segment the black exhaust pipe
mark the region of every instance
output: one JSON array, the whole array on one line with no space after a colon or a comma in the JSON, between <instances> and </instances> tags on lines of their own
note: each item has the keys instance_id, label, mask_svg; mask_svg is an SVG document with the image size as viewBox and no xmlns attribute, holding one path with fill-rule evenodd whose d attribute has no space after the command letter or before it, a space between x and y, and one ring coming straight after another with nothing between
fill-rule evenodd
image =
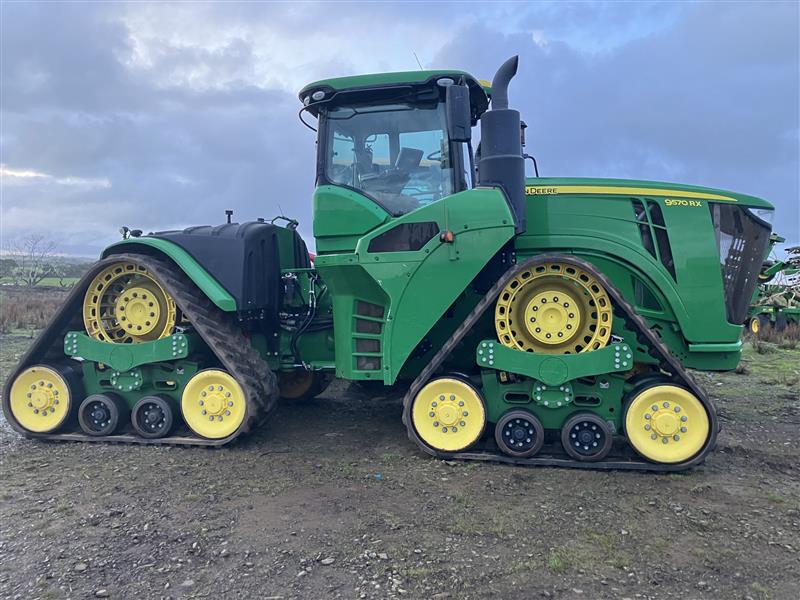
<instances>
[{"instance_id":1,"label":"black exhaust pipe","mask_svg":"<svg viewBox=\"0 0 800 600\"><path fill-rule=\"evenodd\" d=\"M478 185L499 187L504 191L515 218L516 233L523 233L526 229L525 169L521 137L521 121L519 111L508 108L508 86L518 69L518 56L514 56L501 65L492 81L491 109L481 116L481 154L478 166Z\"/></svg>"}]
</instances>

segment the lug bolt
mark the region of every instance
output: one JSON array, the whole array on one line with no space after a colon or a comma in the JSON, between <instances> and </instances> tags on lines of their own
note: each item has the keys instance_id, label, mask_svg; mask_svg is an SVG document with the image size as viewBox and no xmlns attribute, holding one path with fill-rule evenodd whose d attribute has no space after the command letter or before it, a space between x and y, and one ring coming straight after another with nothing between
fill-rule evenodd
<instances>
[{"instance_id":1,"label":"lug bolt","mask_svg":"<svg viewBox=\"0 0 800 600\"><path fill-rule=\"evenodd\" d=\"M465 421L460 421L460 426L464 427L465 425Z\"/></svg>"},{"instance_id":2,"label":"lug bolt","mask_svg":"<svg viewBox=\"0 0 800 600\"><path fill-rule=\"evenodd\" d=\"M234 405L233 401L229 401L228 404L229 407L232 407Z\"/></svg>"},{"instance_id":3,"label":"lug bolt","mask_svg":"<svg viewBox=\"0 0 800 600\"><path fill-rule=\"evenodd\" d=\"M435 417L435 412L431 411L430 413L429 411L429 416L431 417Z\"/></svg>"},{"instance_id":4,"label":"lug bolt","mask_svg":"<svg viewBox=\"0 0 800 600\"><path fill-rule=\"evenodd\" d=\"M680 436L676 434L676 435L673 436L673 440L675 441L679 441L680 440Z\"/></svg>"},{"instance_id":5,"label":"lug bolt","mask_svg":"<svg viewBox=\"0 0 800 600\"><path fill-rule=\"evenodd\" d=\"M687 431L687 427L683 426L685 427L681 427L680 430L682 433L686 433Z\"/></svg>"},{"instance_id":6,"label":"lug bolt","mask_svg":"<svg viewBox=\"0 0 800 600\"><path fill-rule=\"evenodd\" d=\"M467 411L463 411L463 413L462 413L464 417L467 417L468 416L468 412Z\"/></svg>"}]
</instances>

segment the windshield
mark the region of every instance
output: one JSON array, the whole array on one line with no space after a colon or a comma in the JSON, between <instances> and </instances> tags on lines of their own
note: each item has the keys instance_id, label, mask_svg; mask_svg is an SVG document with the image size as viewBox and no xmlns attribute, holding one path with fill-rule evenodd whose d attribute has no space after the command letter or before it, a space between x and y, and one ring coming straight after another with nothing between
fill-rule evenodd
<instances>
[{"instance_id":1,"label":"windshield","mask_svg":"<svg viewBox=\"0 0 800 600\"><path fill-rule=\"evenodd\" d=\"M401 215L453 193L453 173L446 136L444 104L436 102L424 105L403 103L375 106L342 106L327 108L326 113L324 172L329 183L344 185L361 191L374 199L394 215Z\"/></svg>"}]
</instances>

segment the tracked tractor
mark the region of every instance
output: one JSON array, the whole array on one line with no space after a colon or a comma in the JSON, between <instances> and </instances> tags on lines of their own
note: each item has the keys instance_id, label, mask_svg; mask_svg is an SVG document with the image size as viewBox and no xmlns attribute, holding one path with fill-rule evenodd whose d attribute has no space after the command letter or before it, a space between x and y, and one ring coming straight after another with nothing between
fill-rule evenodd
<instances>
[{"instance_id":1,"label":"tracked tractor","mask_svg":"<svg viewBox=\"0 0 800 600\"><path fill-rule=\"evenodd\" d=\"M503 64L490 84L457 70L388 73L330 79L309 84L300 91L301 118L317 135L316 187L313 196L314 262L296 229L297 222L286 218L149 233L125 229L123 239L107 248L7 379L2 406L11 427L31 439L221 446L232 442L268 416L280 398L294 401L320 394L331 377L404 389L403 422L411 441L433 457L603 468L681 470L699 463L714 447L719 424L713 404L688 371L734 369L740 357L742 330L770 236L773 207L762 199L722 190L647 181L528 177L521 113L509 107L508 86L518 67L515 57ZM473 144L473 132L480 123L480 144Z\"/></svg>"}]
</instances>

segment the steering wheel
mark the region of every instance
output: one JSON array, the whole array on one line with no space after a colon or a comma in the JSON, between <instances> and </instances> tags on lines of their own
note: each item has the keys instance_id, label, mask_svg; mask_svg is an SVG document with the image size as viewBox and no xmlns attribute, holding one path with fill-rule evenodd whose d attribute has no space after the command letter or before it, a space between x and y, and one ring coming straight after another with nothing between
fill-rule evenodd
<instances>
[{"instance_id":1,"label":"steering wheel","mask_svg":"<svg viewBox=\"0 0 800 600\"><path fill-rule=\"evenodd\" d=\"M442 152L441 150L437 150L430 153L426 156L426 159L430 160L434 160L441 161L442 159Z\"/></svg>"}]
</instances>

